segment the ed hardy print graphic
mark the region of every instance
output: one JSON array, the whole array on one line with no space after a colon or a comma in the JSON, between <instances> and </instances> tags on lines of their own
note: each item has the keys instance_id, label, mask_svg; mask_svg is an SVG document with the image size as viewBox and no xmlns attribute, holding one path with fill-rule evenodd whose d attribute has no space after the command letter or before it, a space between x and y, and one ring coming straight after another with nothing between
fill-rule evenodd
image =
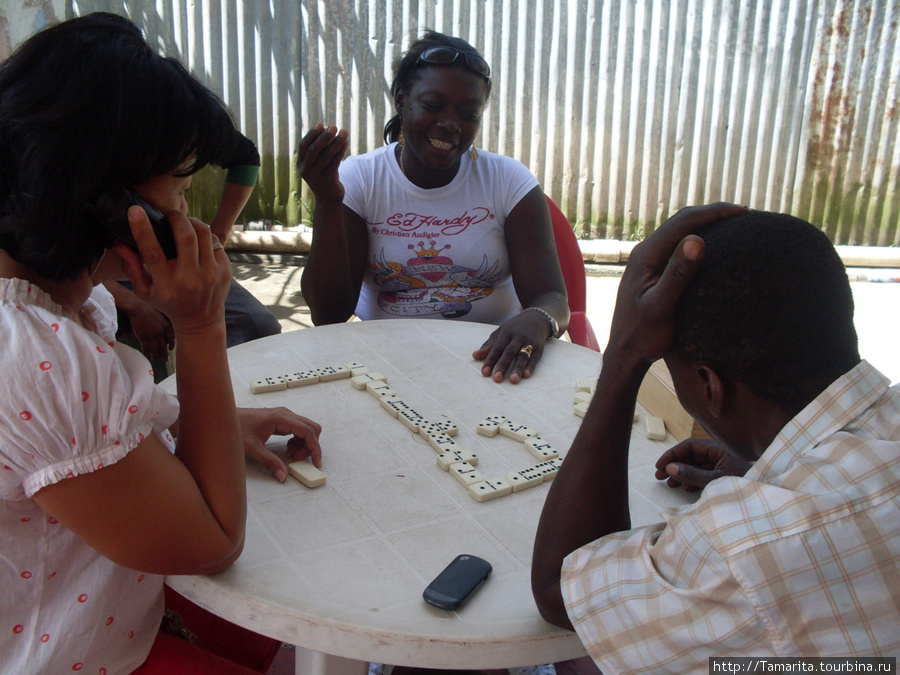
<instances>
[{"instance_id":1,"label":"ed hardy print graphic","mask_svg":"<svg viewBox=\"0 0 900 675\"><path fill-rule=\"evenodd\" d=\"M471 311L472 303L491 294L495 282L500 276L497 270L500 261L489 261L485 255L478 270L455 265L451 257L443 254L452 246L448 244L438 249L434 240L427 240L428 249L424 240L408 247L416 254L404 263L386 260L383 249L377 254L369 264L380 291L378 303L383 311L397 316L412 317L439 314L446 318L462 317Z\"/></svg>"},{"instance_id":2,"label":"ed hardy print graphic","mask_svg":"<svg viewBox=\"0 0 900 675\"><path fill-rule=\"evenodd\" d=\"M382 311L400 317L420 317L438 314L446 318L459 318L472 311L472 303L491 294L495 284L502 276L501 261L483 254L477 268L458 264L453 261L452 240L463 241L481 224L495 220L495 215L485 207L473 207L452 218L443 218L417 213L396 213L383 223L367 223L373 234L394 237L408 237L416 241L406 247L414 254L406 260L388 259L399 256L395 246L392 254L386 254L384 247L374 251L369 266L379 290L378 304ZM469 263L475 262L469 255Z\"/></svg>"}]
</instances>

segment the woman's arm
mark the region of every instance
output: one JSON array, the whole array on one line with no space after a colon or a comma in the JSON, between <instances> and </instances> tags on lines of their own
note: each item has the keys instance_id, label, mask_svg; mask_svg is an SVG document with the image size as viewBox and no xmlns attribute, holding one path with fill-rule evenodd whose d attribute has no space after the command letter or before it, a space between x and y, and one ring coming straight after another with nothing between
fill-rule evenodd
<instances>
[{"instance_id":1,"label":"woman's arm","mask_svg":"<svg viewBox=\"0 0 900 675\"><path fill-rule=\"evenodd\" d=\"M225 570L239 555L243 547L244 489L228 479L230 471L225 470L226 483L217 487L215 479L204 480L204 471L197 477L188 470L187 465L171 454L152 434L120 461L93 472L67 479L41 489L33 497L37 504L101 554L120 565L147 572L163 574L206 574ZM218 448L222 465L233 469L236 465L227 448ZM218 513L209 502L230 504L225 513Z\"/></svg>"},{"instance_id":2,"label":"woman's arm","mask_svg":"<svg viewBox=\"0 0 900 675\"><path fill-rule=\"evenodd\" d=\"M557 254L546 198L540 187L536 187L521 199L508 216L505 226L505 235L514 285L523 311L506 322L494 332L480 349L473 353L474 359L485 360L481 373L499 382L507 375L512 383L531 376L542 355L545 342L552 334L551 323L544 312L554 319L557 325L557 336L567 329L570 315L565 285ZM519 351L528 345L533 348L530 357ZM544 311L537 311L528 308L537 308Z\"/></svg>"},{"instance_id":3,"label":"woman's arm","mask_svg":"<svg viewBox=\"0 0 900 675\"><path fill-rule=\"evenodd\" d=\"M306 266L301 278L301 288L315 325L343 322L350 318L355 310L361 286L368 249L368 237L363 219L343 204L344 188L339 179L338 168L348 146L346 132L319 124L301 140L298 152L298 167L302 176L315 195L312 242Z\"/></svg>"},{"instance_id":4,"label":"woman's arm","mask_svg":"<svg viewBox=\"0 0 900 675\"><path fill-rule=\"evenodd\" d=\"M345 322L354 314L360 293L368 250L368 237L363 219L350 209L342 205L330 204L317 198L314 214L312 240L306 266L301 277L301 290L309 308L314 326L318 325Z\"/></svg>"},{"instance_id":5,"label":"woman's arm","mask_svg":"<svg viewBox=\"0 0 900 675\"><path fill-rule=\"evenodd\" d=\"M559 335L568 328L569 314L568 298L556 248L549 210L544 193L539 186L523 197L510 214L505 225L505 236L510 259L511 270L517 294L523 308L538 307L549 313L557 322Z\"/></svg>"}]
</instances>

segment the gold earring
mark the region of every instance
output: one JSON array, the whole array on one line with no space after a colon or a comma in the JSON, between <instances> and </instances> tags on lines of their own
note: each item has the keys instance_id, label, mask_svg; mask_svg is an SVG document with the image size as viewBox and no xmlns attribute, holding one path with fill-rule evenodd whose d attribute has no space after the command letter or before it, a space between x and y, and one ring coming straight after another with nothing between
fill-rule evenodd
<instances>
[{"instance_id":1,"label":"gold earring","mask_svg":"<svg viewBox=\"0 0 900 675\"><path fill-rule=\"evenodd\" d=\"M401 148L405 147L406 143L406 139L404 131L401 129L399 133L398 139L398 143Z\"/></svg>"},{"instance_id":2,"label":"gold earring","mask_svg":"<svg viewBox=\"0 0 900 675\"><path fill-rule=\"evenodd\" d=\"M472 162L476 162L478 159L478 153L476 148L474 144L473 144L470 149L470 158Z\"/></svg>"}]
</instances>

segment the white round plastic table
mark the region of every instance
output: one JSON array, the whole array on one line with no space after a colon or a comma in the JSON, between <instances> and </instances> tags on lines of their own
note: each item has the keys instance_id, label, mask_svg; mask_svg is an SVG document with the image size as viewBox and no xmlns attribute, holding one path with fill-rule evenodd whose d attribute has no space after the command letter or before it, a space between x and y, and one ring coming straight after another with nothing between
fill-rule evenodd
<instances>
[{"instance_id":1,"label":"white round plastic table","mask_svg":"<svg viewBox=\"0 0 900 675\"><path fill-rule=\"evenodd\" d=\"M298 672L365 672L367 662L438 668L506 668L542 664L584 656L585 652L576 635L545 622L539 615L530 590L530 571L535 530L549 485L544 484L486 502L475 501L463 485L436 464L436 453L427 441L384 410L375 396L343 379L259 394L251 393L251 381L356 361L384 375L397 396L431 421L452 420L460 429L454 441L479 455L478 471L490 480L538 463L521 442L505 436L486 437L475 430L488 415L499 415L535 430L564 457L581 421L572 407L576 380L599 375L601 354L557 339L549 342L533 377L515 385L483 377L472 355L495 327L475 323L429 320L392 320L344 323L285 333L230 348L229 359L237 405L247 407L283 406L320 423L326 484L312 490L291 477L280 484L255 462L248 462L248 524L244 553L227 572L210 576L170 576L166 583L196 603L241 626L297 646ZM483 557L493 565L493 574L468 603L455 613L437 609L422 601L423 588L461 552ZM632 443L632 513L635 526L658 520L660 509L683 502L684 497L654 481L652 465L668 444L648 440L636 431ZM268 447L282 452L287 438L277 436ZM162 385L174 391L174 375Z\"/></svg>"}]
</instances>

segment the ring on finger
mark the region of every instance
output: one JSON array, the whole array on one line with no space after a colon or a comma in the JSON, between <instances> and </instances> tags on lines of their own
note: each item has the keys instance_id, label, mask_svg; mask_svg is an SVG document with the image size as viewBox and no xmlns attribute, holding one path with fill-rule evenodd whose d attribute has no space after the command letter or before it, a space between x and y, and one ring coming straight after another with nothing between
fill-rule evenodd
<instances>
[{"instance_id":1,"label":"ring on finger","mask_svg":"<svg viewBox=\"0 0 900 675\"><path fill-rule=\"evenodd\" d=\"M523 354L530 359L534 348L533 345L528 344L524 346L519 350L518 354Z\"/></svg>"}]
</instances>

